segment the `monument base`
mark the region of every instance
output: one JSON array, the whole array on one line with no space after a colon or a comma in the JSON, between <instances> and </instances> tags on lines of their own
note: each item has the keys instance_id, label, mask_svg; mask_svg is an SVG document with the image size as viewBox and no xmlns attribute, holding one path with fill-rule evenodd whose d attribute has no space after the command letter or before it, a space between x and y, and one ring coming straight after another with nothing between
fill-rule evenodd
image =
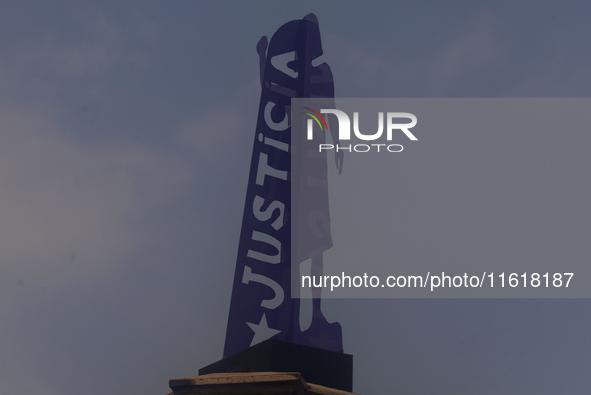
<instances>
[{"instance_id":1,"label":"monument base","mask_svg":"<svg viewBox=\"0 0 591 395\"><path fill-rule=\"evenodd\" d=\"M205 367L199 370L199 375L203 375L215 373L242 372L299 372L307 382L348 392L352 392L352 374L353 368L352 363L353 359L352 355L307 346L273 339L269 339L233 355Z\"/></svg>"},{"instance_id":2,"label":"monument base","mask_svg":"<svg viewBox=\"0 0 591 395\"><path fill-rule=\"evenodd\" d=\"M169 380L169 386L173 391L172 395L289 395L353 395L352 393L319 385L307 383L300 373L289 372L285 373L271 372L252 372L248 373L219 373L187 378Z\"/></svg>"}]
</instances>

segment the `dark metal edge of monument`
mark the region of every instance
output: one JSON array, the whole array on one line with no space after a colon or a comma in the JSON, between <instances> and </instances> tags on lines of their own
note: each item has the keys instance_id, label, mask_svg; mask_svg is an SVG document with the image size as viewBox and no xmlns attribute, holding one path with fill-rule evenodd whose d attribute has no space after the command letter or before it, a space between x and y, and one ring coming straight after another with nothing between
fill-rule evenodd
<instances>
[{"instance_id":1,"label":"dark metal edge of monument","mask_svg":"<svg viewBox=\"0 0 591 395\"><path fill-rule=\"evenodd\" d=\"M215 373L250 372L299 372L307 382L345 391L352 392L352 385L353 355L272 339L270 339L246 349L236 354L204 367L199 370L199 375Z\"/></svg>"},{"instance_id":2,"label":"dark metal edge of monument","mask_svg":"<svg viewBox=\"0 0 591 395\"><path fill-rule=\"evenodd\" d=\"M322 54L318 24L315 14L309 14L305 18L288 22L280 27L268 43L265 36L258 42L257 51L261 57L261 96L242 226L235 271L223 359L200 369L199 374L242 372L299 372L307 382L348 392L352 392L353 370L352 355L343 353L340 325L323 322L324 326L303 333L299 327L299 299L291 299L291 231L290 227L291 201L290 191L291 175L290 151L285 150L291 142L291 125L279 131L280 123L289 117L291 99L295 97L335 97L329 65L313 66L311 61ZM286 65L297 73L299 78L292 78L275 68L270 61L272 56L295 51L295 59ZM309 82L313 73L320 82L314 85ZM282 244L280 249L273 249L273 242ZM338 336L334 336L334 326L338 327ZM323 332L324 337L309 338ZM271 102L271 112L266 113ZM267 138L274 143L267 145Z\"/></svg>"}]
</instances>

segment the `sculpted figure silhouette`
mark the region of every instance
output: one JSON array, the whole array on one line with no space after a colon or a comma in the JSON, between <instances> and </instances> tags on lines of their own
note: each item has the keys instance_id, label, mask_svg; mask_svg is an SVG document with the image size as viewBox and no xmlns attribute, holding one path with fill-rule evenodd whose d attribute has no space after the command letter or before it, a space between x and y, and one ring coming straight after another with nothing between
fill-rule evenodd
<instances>
[{"instance_id":1,"label":"sculpted figure silhouette","mask_svg":"<svg viewBox=\"0 0 591 395\"><path fill-rule=\"evenodd\" d=\"M330 68L325 62L315 66L311 63L323 54L317 18L311 13L304 18L289 22L280 27L270 40L262 36L256 47L260 61L261 100L257 122L257 127L230 310L224 355L228 356L271 337L334 351L342 351L342 333L340 324L327 322L321 310L321 288L312 288L312 299L290 298L292 269L298 274L301 262L311 260L311 276L323 275L323 252L332 247L329 209L326 152L318 152L318 144L326 141L325 131L315 129L313 141L307 140L304 126L307 120L305 115L292 118L291 98L330 98L323 101L322 108L334 108L334 83ZM311 323L304 328L300 327L300 313L305 303L311 303ZM343 151L335 155L335 164L340 174L343 166ZM329 128L334 144L339 144L337 126Z\"/></svg>"},{"instance_id":2,"label":"sculpted figure silhouette","mask_svg":"<svg viewBox=\"0 0 591 395\"><path fill-rule=\"evenodd\" d=\"M331 236L329 207L326 151L318 152L318 145L326 141L325 130L314 129L314 137L311 141L306 138L304 125L305 117L291 119L292 160L291 177L292 198L291 205L292 237L291 254L292 264L297 275L300 264L307 259L311 260L311 275L316 277L323 275L323 253L333 245ZM334 98L334 84L332 72L327 62L313 67L312 62L323 54L317 17L313 14L309 14L301 21L284 25L274 35L265 54L267 38L263 37L257 45L261 68L261 84L275 91L285 93L289 97ZM299 317L302 307L310 299L295 299L294 314L294 342L307 345L334 350L342 350L342 331L339 323L328 323L322 312L321 305L321 288L312 287L312 319L309 327L302 330ZM275 122L290 116L289 104L286 100L284 106L275 106L271 116ZM335 154L335 163L340 175L343 165L344 154L342 150ZM330 129L332 140L339 145L338 129L333 124ZM273 62L273 57L284 57L286 63ZM288 74L277 68L285 65L292 73ZM334 99L329 106L334 109ZM322 105L327 106L325 99Z\"/></svg>"}]
</instances>

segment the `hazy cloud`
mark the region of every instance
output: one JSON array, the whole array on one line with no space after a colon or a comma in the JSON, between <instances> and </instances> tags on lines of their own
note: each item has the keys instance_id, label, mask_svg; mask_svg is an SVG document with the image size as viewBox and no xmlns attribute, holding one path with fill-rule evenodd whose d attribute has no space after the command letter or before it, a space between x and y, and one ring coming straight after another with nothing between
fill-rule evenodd
<instances>
[{"instance_id":1,"label":"hazy cloud","mask_svg":"<svg viewBox=\"0 0 591 395\"><path fill-rule=\"evenodd\" d=\"M56 123L31 109L19 108L5 108L0 111L0 183L3 187L0 191L0 248L3 258L3 270L9 272L12 281L22 280L47 286L67 284L72 281L81 281L90 285L111 274L115 264L120 262L142 244L142 230L136 221L153 207L163 202L189 179L188 172L179 161L170 156L138 144L127 145L116 143L92 148L82 147L61 135Z\"/></svg>"}]
</instances>

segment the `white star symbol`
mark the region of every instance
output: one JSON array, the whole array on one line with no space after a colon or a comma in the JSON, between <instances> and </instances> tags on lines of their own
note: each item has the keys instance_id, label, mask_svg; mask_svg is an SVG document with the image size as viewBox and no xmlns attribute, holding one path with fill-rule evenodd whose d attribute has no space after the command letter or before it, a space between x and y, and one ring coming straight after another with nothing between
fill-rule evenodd
<instances>
[{"instance_id":1,"label":"white star symbol","mask_svg":"<svg viewBox=\"0 0 591 395\"><path fill-rule=\"evenodd\" d=\"M254 332L254 336L251 342L250 346L252 346L270 338L282 331L274 329L268 327L267 321L265 313L263 313L262 317L259 324L255 324L247 322L246 323Z\"/></svg>"}]
</instances>

